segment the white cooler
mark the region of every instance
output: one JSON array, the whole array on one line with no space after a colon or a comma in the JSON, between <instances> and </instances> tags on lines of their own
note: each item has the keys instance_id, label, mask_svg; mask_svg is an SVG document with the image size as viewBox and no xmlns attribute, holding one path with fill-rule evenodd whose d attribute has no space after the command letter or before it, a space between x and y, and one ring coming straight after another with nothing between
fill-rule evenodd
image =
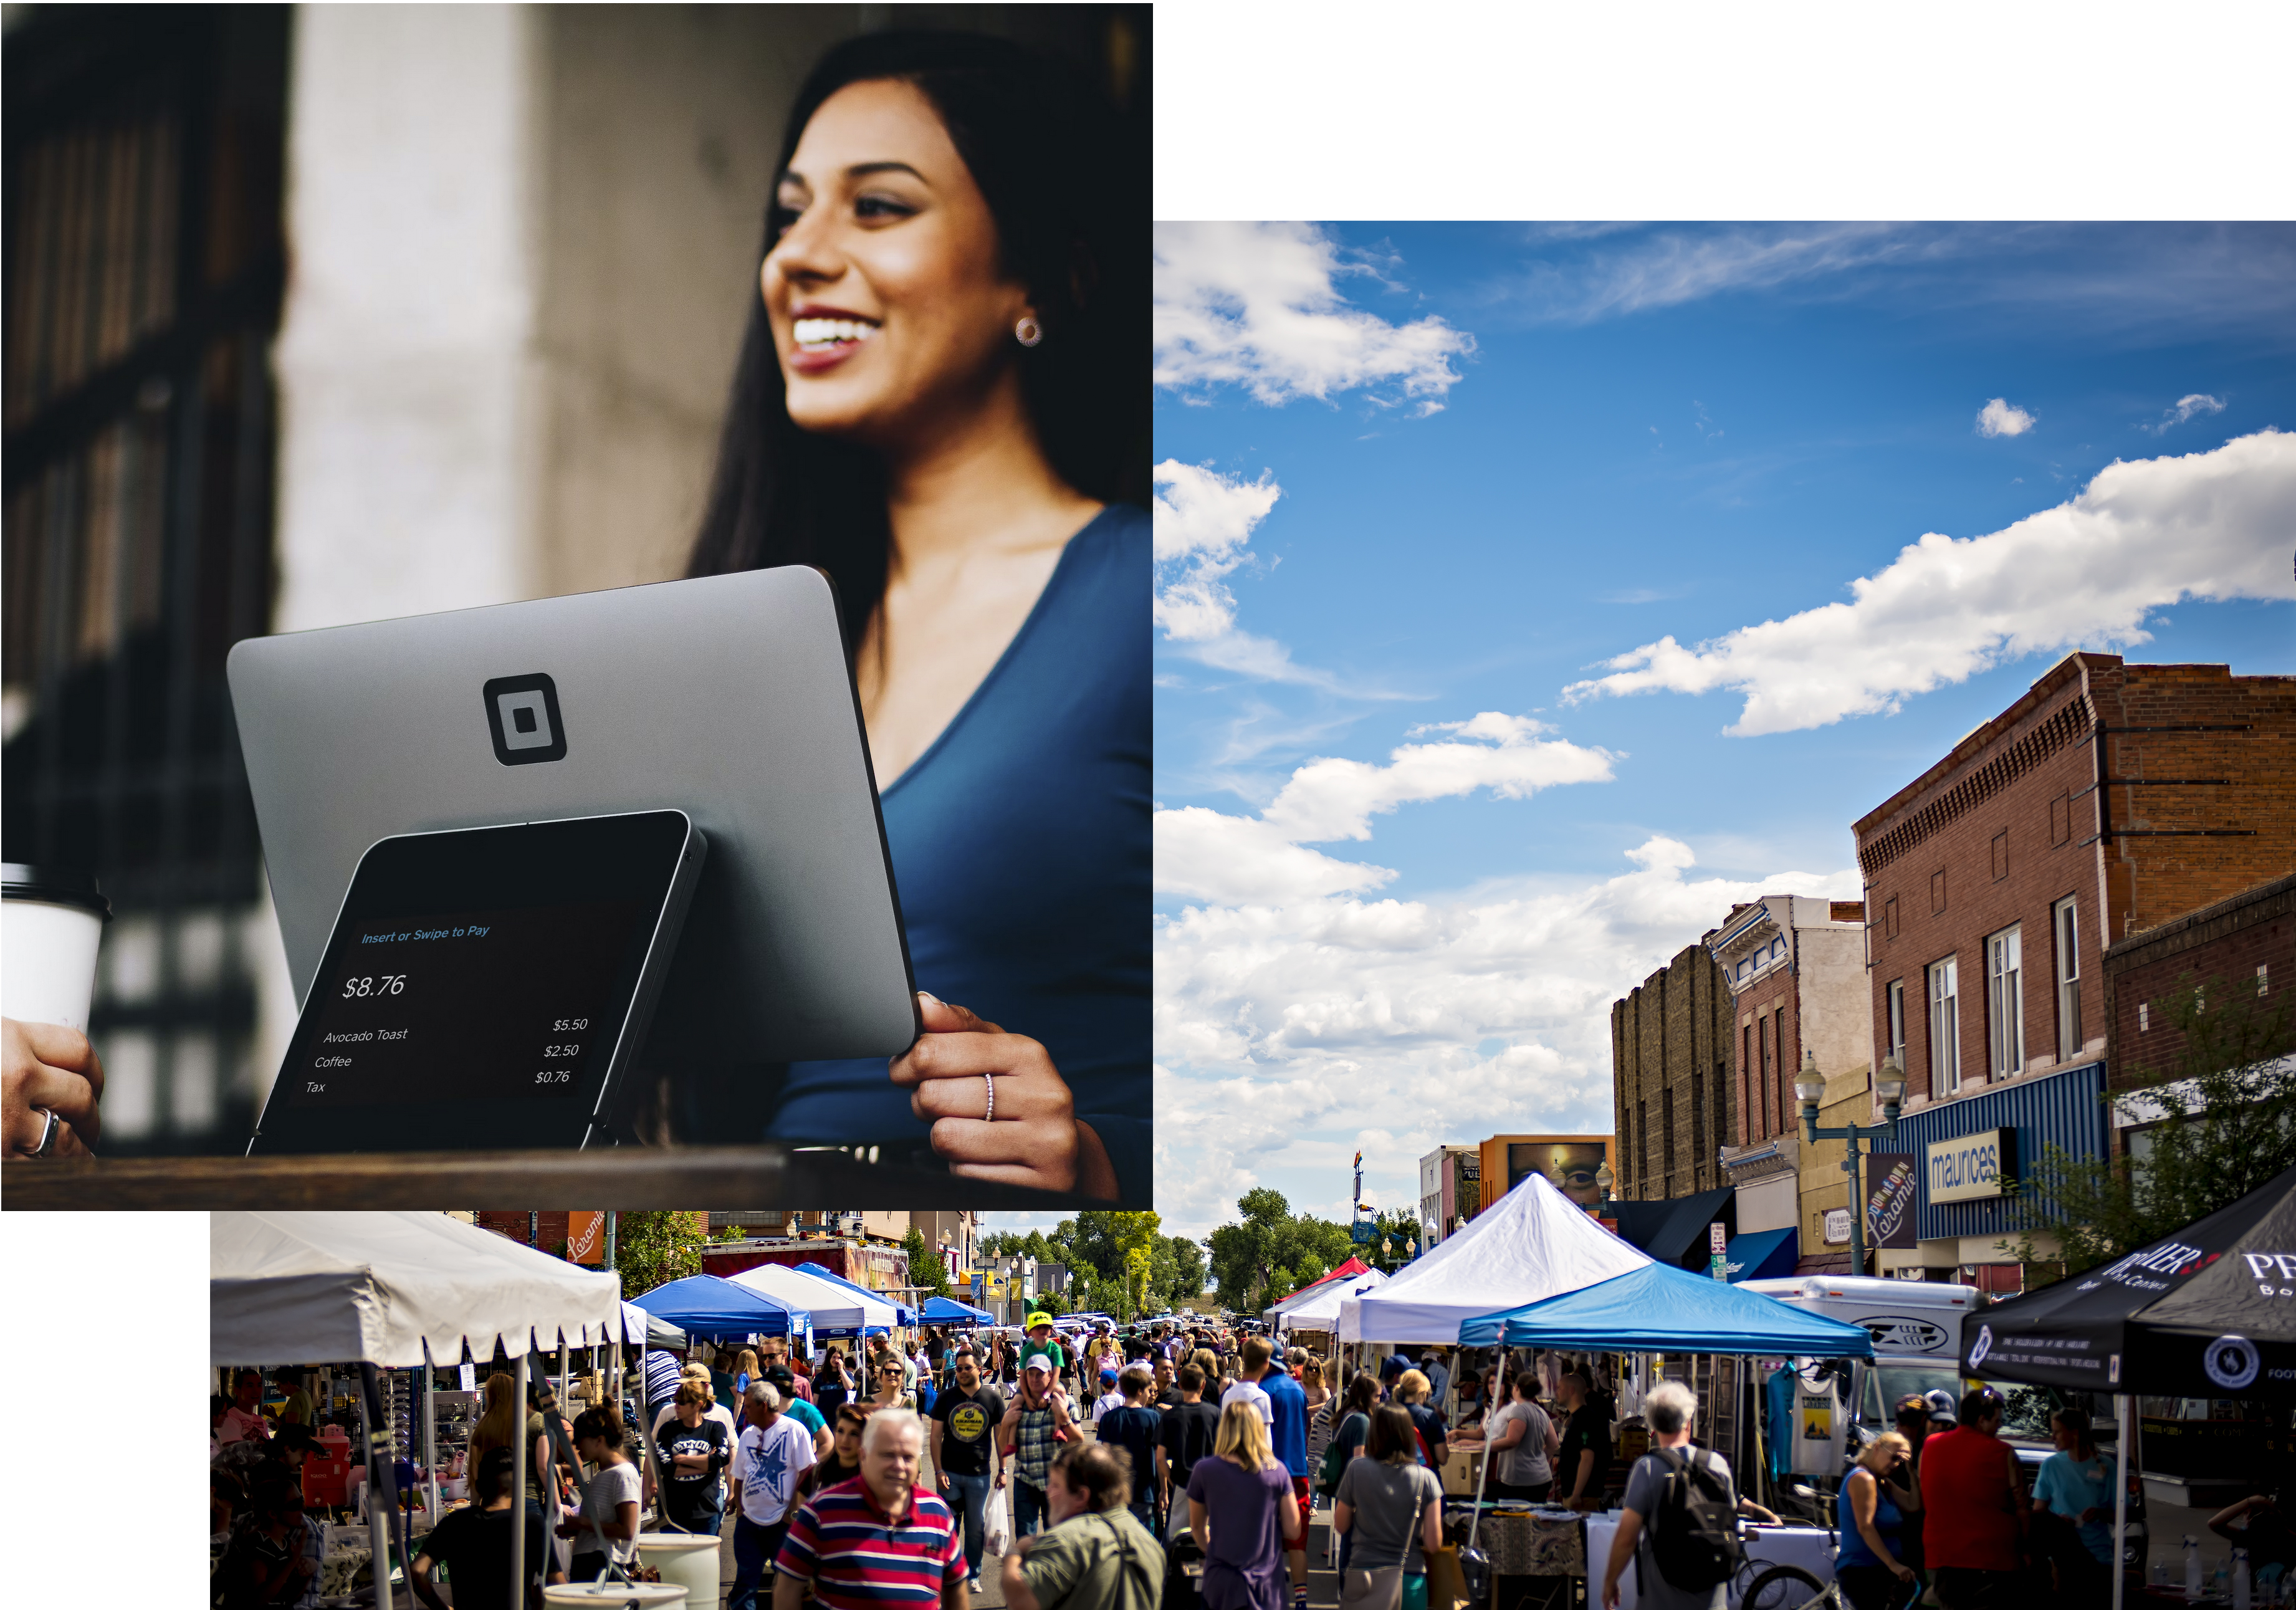
<instances>
[{"instance_id":1,"label":"white cooler","mask_svg":"<svg viewBox=\"0 0 2296 1610\"><path fill-rule=\"evenodd\" d=\"M641 1532L637 1540L641 1562L657 1570L665 1583L676 1582L686 1589L688 1605L699 1610L713 1610L718 1602L721 1581L721 1557L718 1538L683 1532Z\"/></svg>"}]
</instances>

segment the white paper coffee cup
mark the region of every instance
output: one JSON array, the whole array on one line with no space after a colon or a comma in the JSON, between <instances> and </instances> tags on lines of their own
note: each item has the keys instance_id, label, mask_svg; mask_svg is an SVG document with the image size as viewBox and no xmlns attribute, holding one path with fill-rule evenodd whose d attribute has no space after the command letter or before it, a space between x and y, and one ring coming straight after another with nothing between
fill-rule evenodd
<instances>
[{"instance_id":1,"label":"white paper coffee cup","mask_svg":"<svg viewBox=\"0 0 2296 1610\"><path fill-rule=\"evenodd\" d=\"M87 1028L103 924L111 916L110 904L92 875L62 868L9 863L0 868L0 1015L20 1021L59 1024L84 1032Z\"/></svg>"}]
</instances>

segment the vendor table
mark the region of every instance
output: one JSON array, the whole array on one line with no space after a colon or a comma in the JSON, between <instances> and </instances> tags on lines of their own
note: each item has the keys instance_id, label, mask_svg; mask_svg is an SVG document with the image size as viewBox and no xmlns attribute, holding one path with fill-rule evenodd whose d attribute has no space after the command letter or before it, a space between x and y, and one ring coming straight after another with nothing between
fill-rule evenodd
<instances>
[{"instance_id":1,"label":"vendor table","mask_svg":"<svg viewBox=\"0 0 2296 1610\"><path fill-rule=\"evenodd\" d=\"M625 1147L586 1150L148 1158L15 1160L0 1166L0 1191L11 1210L436 1209L441 1203L522 1209L537 1201L586 1201L631 1210L681 1208L699 1200L772 1202L865 1201L890 1209L964 1207L1015 1210L1109 1206L1103 1202L963 1179L943 1172L862 1162L842 1152L767 1145L734 1147Z\"/></svg>"},{"instance_id":2,"label":"vendor table","mask_svg":"<svg viewBox=\"0 0 2296 1610\"><path fill-rule=\"evenodd\" d=\"M1486 1508L1475 1528L1476 1547L1488 1557L1493 1572L1498 1575L1579 1576L1586 1574L1586 1554L1579 1516ZM1472 1505L1447 1508L1447 1519L1456 1516L1463 1524L1472 1513Z\"/></svg>"},{"instance_id":3,"label":"vendor table","mask_svg":"<svg viewBox=\"0 0 2296 1610\"><path fill-rule=\"evenodd\" d=\"M1748 1527L1744 1534L1748 1555L1755 1564L1745 1580L1773 1565L1789 1565L1807 1572L1822 1585L1833 1581L1834 1534L1823 1528L1784 1526ZM1590 1600L1600 1596L1601 1583L1622 1511L1612 1510L1586 1516L1586 1557L1589 1566ZM1631 1560L1621 1578L1621 1603L1635 1604L1638 1591L1636 1566ZM1737 1604L1734 1581L1728 1602Z\"/></svg>"}]
</instances>

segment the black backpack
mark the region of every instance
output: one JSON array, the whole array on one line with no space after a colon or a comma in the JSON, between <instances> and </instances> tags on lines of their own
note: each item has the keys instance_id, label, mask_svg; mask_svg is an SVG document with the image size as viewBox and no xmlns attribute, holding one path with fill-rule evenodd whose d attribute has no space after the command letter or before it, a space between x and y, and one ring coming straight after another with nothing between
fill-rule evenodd
<instances>
[{"instance_id":1,"label":"black backpack","mask_svg":"<svg viewBox=\"0 0 2296 1610\"><path fill-rule=\"evenodd\" d=\"M1668 1472L1649 1523L1650 1550L1661 1578L1674 1588L1696 1593L1728 1581L1740 1564L1743 1554L1735 1526L1735 1508L1727 1475L1703 1458L1686 1458L1674 1450L1656 1449L1652 1452Z\"/></svg>"}]
</instances>

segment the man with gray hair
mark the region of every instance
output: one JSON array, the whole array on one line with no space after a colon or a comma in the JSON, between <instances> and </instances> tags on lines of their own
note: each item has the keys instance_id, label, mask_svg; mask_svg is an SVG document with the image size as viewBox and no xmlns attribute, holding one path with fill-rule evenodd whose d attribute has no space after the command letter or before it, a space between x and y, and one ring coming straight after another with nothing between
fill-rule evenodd
<instances>
[{"instance_id":1,"label":"man with gray hair","mask_svg":"<svg viewBox=\"0 0 2296 1610\"><path fill-rule=\"evenodd\" d=\"M798 1610L808 1588L821 1610L878 1610L888 1605L939 1606L944 1610L964 1610L968 1601L968 1573L955 1519L947 1504L917 1483L924 1450L922 1423L914 1410L887 1406L872 1411L862 1433L862 1477L817 1492L797 1509L775 1561L775 1610Z\"/></svg>"},{"instance_id":2,"label":"man with gray hair","mask_svg":"<svg viewBox=\"0 0 2296 1610\"><path fill-rule=\"evenodd\" d=\"M1652 1437L1652 1450L1638 1459L1629 1473L1623 1509L1606 1565L1600 1603L1603 1610L1620 1606L1621 1579L1630 1560L1636 1567L1638 1610L1724 1610L1728 1582L1741 1553L1734 1521L1741 1513L1775 1524L1775 1515L1738 1496L1727 1461L1716 1452L1694 1445L1692 1433L1698 1400L1686 1386L1671 1381L1660 1384L1644 1398L1644 1413Z\"/></svg>"},{"instance_id":3,"label":"man with gray hair","mask_svg":"<svg viewBox=\"0 0 2296 1610\"><path fill-rule=\"evenodd\" d=\"M743 1394L745 1425L732 1468L738 1499L734 1535L736 1577L726 1602L729 1610L753 1610L758 1589L787 1532L791 1503L800 1476L816 1462L814 1440L800 1421L782 1412L782 1395L769 1381L753 1379Z\"/></svg>"}]
</instances>

